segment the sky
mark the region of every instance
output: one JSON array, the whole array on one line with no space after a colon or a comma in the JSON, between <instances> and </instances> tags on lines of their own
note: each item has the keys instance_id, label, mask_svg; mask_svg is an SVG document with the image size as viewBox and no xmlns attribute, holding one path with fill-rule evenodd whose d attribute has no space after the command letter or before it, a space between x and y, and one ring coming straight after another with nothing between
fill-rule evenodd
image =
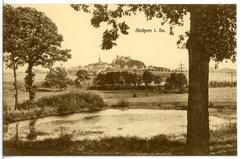
<instances>
[{"instance_id":1,"label":"sky","mask_svg":"<svg viewBox=\"0 0 240 159\"><path fill-rule=\"evenodd\" d=\"M170 36L168 30L168 26L162 26L160 18L147 21L143 14L140 13L134 16L124 17L124 21L130 26L129 35L121 35L117 40L117 46L116 46L109 50L101 50L102 33L109 27L105 24L101 24L101 27L96 29L91 25L90 20L93 15L74 11L70 6L65 4L39 5L33 4L35 5L20 5L26 8L26 6L35 8L40 11L44 12L57 26L59 33L63 35L63 39L62 48L71 49L72 58L61 65L65 67L83 66L92 63L98 62L99 55L101 56L101 60L105 62L112 62L116 55L129 56L134 59L142 60L147 65L166 67L173 69L177 68L182 61L186 68L188 67L188 54L187 50L182 50L178 49L176 43L178 36L189 30L189 15L185 16L184 21L184 26L174 28L175 36ZM135 32L136 28L153 29L161 29L167 31L165 32L149 33ZM236 68L236 64L232 64L229 60L228 63L223 63L219 64L219 68ZM210 62L210 66L214 66L215 62ZM59 62L54 66L60 66Z\"/></svg>"}]
</instances>

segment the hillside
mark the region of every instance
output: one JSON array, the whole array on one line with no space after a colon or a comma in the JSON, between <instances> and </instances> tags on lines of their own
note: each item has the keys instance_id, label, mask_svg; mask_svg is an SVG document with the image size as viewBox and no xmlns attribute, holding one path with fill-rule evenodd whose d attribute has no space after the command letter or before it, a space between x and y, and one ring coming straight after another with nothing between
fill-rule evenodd
<instances>
[{"instance_id":1,"label":"hillside","mask_svg":"<svg viewBox=\"0 0 240 159\"><path fill-rule=\"evenodd\" d=\"M115 66L126 69L141 69L145 68L145 66L144 62L134 59L133 59L130 57L120 56L116 56L116 58L112 61L112 65Z\"/></svg>"}]
</instances>

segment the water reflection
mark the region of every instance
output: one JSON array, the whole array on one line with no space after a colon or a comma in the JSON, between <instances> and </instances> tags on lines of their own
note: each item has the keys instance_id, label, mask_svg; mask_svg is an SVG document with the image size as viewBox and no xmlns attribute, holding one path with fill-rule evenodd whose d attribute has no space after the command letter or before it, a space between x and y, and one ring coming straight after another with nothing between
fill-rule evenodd
<instances>
[{"instance_id":1,"label":"water reflection","mask_svg":"<svg viewBox=\"0 0 240 159\"><path fill-rule=\"evenodd\" d=\"M13 137L13 131L15 128L21 137L21 138L31 140L41 140L47 138L56 138L64 134L74 133L73 140L92 139L97 139L103 137L122 136L126 136L149 137L161 134L174 134L176 135L186 133L186 126L187 122L186 115L186 111L182 110L162 110L140 109L129 109L125 110L113 109L108 109L103 111L88 113L78 113L70 115L64 116L58 116L41 118L36 120L26 121L14 123L9 124L8 129L4 135L4 140L9 139ZM221 127L228 122L224 119L212 116L210 116L210 129L216 129Z\"/></svg>"},{"instance_id":2,"label":"water reflection","mask_svg":"<svg viewBox=\"0 0 240 159\"><path fill-rule=\"evenodd\" d=\"M18 140L19 138L19 134L18 127L19 129L19 124L17 122L16 127L15 139Z\"/></svg>"},{"instance_id":3,"label":"water reflection","mask_svg":"<svg viewBox=\"0 0 240 159\"><path fill-rule=\"evenodd\" d=\"M37 137L37 133L35 128L36 120L32 120L31 122L30 120L29 127L29 133L27 137L27 139L31 140L35 140Z\"/></svg>"}]
</instances>

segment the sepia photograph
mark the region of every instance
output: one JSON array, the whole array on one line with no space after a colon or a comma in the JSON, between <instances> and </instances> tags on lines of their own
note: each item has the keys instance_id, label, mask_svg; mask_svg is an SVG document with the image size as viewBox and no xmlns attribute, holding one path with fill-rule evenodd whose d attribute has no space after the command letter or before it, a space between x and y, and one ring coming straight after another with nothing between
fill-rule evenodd
<instances>
[{"instance_id":1,"label":"sepia photograph","mask_svg":"<svg viewBox=\"0 0 240 159\"><path fill-rule=\"evenodd\" d=\"M116 4L30 4L2 3L2 43L3 47L2 58L2 109L3 121L2 126L3 156L154 156L237 156L237 20L237 4Z\"/></svg>"}]
</instances>

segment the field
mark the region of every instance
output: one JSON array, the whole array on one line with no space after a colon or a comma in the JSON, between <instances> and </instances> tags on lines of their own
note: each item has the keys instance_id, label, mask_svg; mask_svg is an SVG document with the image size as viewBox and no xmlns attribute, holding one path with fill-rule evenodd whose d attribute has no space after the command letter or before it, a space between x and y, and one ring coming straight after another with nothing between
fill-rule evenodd
<instances>
[{"instance_id":1,"label":"field","mask_svg":"<svg viewBox=\"0 0 240 159\"><path fill-rule=\"evenodd\" d=\"M117 137L98 140L72 141L68 138L64 138L50 139L42 141L11 141L4 141L4 154L7 155L183 155L185 139L185 133L180 139L172 139L173 135L166 138L160 135L149 139L143 139L132 137ZM210 115L216 116L227 119L229 121L229 125L217 131L210 132L211 136L210 141L210 151L211 155L236 155L237 147L237 142L236 119L237 115L236 110L236 100L237 98L236 93L237 89L233 87L226 87L224 88L209 88L209 111ZM176 109L187 110L187 104L188 94L165 93L162 91L138 90L105 91L93 90L89 92L100 94L108 106L107 107L111 108L119 102L123 101L127 104L127 108L136 109L140 108L143 109ZM14 101L13 95L14 93L11 82L4 82L3 98L4 102L4 106L7 106L9 111L13 111ZM56 95L74 91L75 92L84 92L88 91L71 87L70 87L64 92L36 92L36 98L38 99L42 97ZM19 103L28 100L28 94L22 87L19 92ZM68 146L63 147L67 142ZM113 148L111 152L109 147ZM163 146L160 144L164 142ZM52 147L58 147L55 149Z\"/></svg>"},{"instance_id":2,"label":"field","mask_svg":"<svg viewBox=\"0 0 240 159\"><path fill-rule=\"evenodd\" d=\"M231 76L231 74L211 73L210 71L209 76L209 81L231 81ZM3 81L6 82L13 82L13 73L11 72L5 72L3 75ZM35 82L40 82L44 81L45 78L47 73L45 72L41 73L37 73L35 77ZM170 73L154 71L151 72L155 75L160 75L163 80L167 80L165 79L170 76ZM24 82L24 78L26 74L23 72L19 72L17 75L18 80L21 84L22 83ZM68 77L74 80L76 77L76 75L74 74L68 74ZM235 81L236 81L236 76L235 73L232 77L233 78L232 80ZM188 75L186 72L185 74L188 79ZM144 72L140 72L137 74L141 74Z\"/></svg>"},{"instance_id":3,"label":"field","mask_svg":"<svg viewBox=\"0 0 240 159\"><path fill-rule=\"evenodd\" d=\"M151 91L145 90L139 91L132 90L110 91L105 91L94 90L90 91L98 94L103 97L104 100L110 107L122 101L128 102L129 108L158 109L187 109L187 104L188 94L177 94L171 93L173 94L164 93L160 91ZM236 88L232 87L227 87L223 88L209 88L209 102L210 112L222 117L227 116L231 116L231 118L236 118L236 98L237 100L236 92ZM12 110L14 105L14 101L13 97L14 93L12 88L5 88L3 92L3 97L4 105L9 107L6 109ZM36 97L37 99L42 97L56 95L61 94L73 91L83 92L87 91L75 88L69 88L64 92L37 92ZM19 95L19 101L20 103L28 100L28 94L25 90L20 90Z\"/></svg>"}]
</instances>

